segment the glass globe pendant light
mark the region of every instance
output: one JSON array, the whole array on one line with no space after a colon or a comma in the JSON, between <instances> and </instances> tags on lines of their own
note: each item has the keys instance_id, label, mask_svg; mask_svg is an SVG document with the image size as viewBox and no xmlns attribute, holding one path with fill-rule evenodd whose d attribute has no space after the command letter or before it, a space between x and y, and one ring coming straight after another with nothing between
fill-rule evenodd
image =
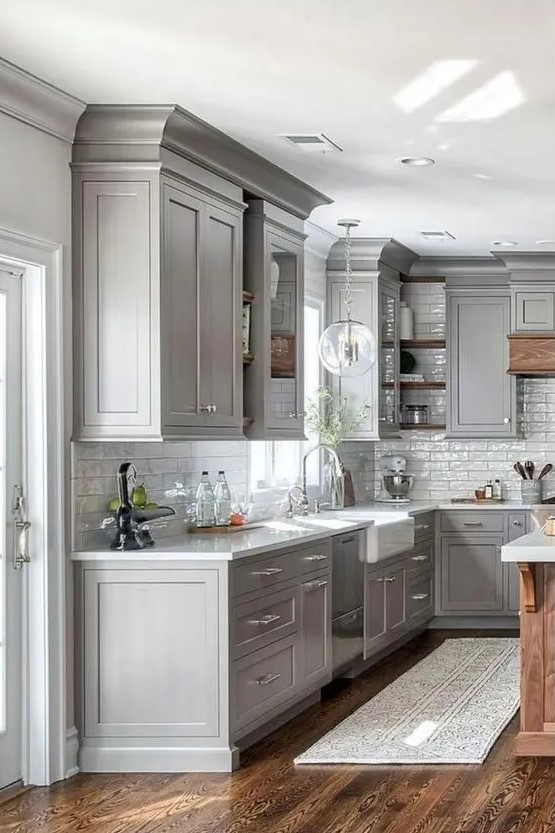
<instances>
[{"instance_id":1,"label":"glass globe pendant light","mask_svg":"<svg viewBox=\"0 0 555 833\"><path fill-rule=\"evenodd\" d=\"M352 289L351 247L351 229L359 225L359 221L351 219L338 220L338 225L346 229L345 240L346 279L344 300L346 312L346 318L330 324L321 335L319 345L319 353L320 359L325 368L332 374L345 377L354 377L363 375L369 371L375 363L377 355L376 346L376 340L371 330L363 323L353 320L351 315L353 298Z\"/></svg>"}]
</instances>

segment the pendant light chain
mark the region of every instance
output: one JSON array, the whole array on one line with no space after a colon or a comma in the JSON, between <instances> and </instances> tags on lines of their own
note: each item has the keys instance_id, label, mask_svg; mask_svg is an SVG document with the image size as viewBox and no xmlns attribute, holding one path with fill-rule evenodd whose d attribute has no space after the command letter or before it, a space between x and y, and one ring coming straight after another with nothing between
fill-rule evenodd
<instances>
[{"instance_id":1,"label":"pendant light chain","mask_svg":"<svg viewBox=\"0 0 555 833\"><path fill-rule=\"evenodd\" d=\"M351 255L351 229L350 225L346 225L345 246L346 274L345 295L346 319L349 323L352 319L352 305L353 301L352 278Z\"/></svg>"}]
</instances>

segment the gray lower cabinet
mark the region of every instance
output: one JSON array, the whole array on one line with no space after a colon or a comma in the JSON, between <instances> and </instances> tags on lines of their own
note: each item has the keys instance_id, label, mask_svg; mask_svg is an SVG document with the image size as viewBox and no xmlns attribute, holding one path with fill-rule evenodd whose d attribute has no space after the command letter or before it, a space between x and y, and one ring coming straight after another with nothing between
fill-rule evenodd
<instances>
[{"instance_id":1,"label":"gray lower cabinet","mask_svg":"<svg viewBox=\"0 0 555 833\"><path fill-rule=\"evenodd\" d=\"M516 414L516 379L507 373L509 361L507 336L510 332L510 297L508 291L495 293L490 290L481 292L475 289L471 291L448 291L447 308L448 360L448 435L458 437L468 437L503 438L517 436Z\"/></svg>"},{"instance_id":2,"label":"gray lower cabinet","mask_svg":"<svg viewBox=\"0 0 555 833\"><path fill-rule=\"evenodd\" d=\"M330 681L332 664L331 649L331 585L329 574L325 573L303 582L300 589L301 611L300 616L301 622L300 667L299 684L306 688L310 688L323 685Z\"/></svg>"},{"instance_id":3,"label":"gray lower cabinet","mask_svg":"<svg viewBox=\"0 0 555 833\"><path fill-rule=\"evenodd\" d=\"M364 611L364 658L367 659L387 642L386 593L385 577L388 573L387 569L383 568L366 572L365 580Z\"/></svg>"},{"instance_id":4,"label":"gray lower cabinet","mask_svg":"<svg viewBox=\"0 0 555 833\"><path fill-rule=\"evenodd\" d=\"M437 615L472 616L504 616L518 614L519 608L520 579L516 565L503 563L500 556L501 547L507 542L526 534L528 523L528 512L477 510L457 510L441 512L440 527L439 561L437 575Z\"/></svg>"},{"instance_id":5,"label":"gray lower cabinet","mask_svg":"<svg viewBox=\"0 0 555 833\"><path fill-rule=\"evenodd\" d=\"M503 569L500 554L500 549L503 543L503 535L481 534L477 535L461 533L455 536L444 536L441 542L441 607L444 612L476 612L487 613L504 611Z\"/></svg>"}]
</instances>

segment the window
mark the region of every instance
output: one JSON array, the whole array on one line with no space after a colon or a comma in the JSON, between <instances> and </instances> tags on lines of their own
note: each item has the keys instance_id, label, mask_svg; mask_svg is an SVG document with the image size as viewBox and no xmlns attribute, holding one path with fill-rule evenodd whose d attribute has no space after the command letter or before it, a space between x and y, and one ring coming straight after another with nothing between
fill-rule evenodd
<instances>
[{"instance_id":1,"label":"window","mask_svg":"<svg viewBox=\"0 0 555 833\"><path fill-rule=\"evenodd\" d=\"M253 490L288 486L300 479L302 455L319 439L305 431L308 441L262 441L249 443L249 488ZM306 300L304 308L304 386L305 406L322 382L322 368L319 360L318 345L323 325L323 304L315 300ZM319 487L321 480L319 456L315 454L308 459L307 474L307 484Z\"/></svg>"}]
</instances>

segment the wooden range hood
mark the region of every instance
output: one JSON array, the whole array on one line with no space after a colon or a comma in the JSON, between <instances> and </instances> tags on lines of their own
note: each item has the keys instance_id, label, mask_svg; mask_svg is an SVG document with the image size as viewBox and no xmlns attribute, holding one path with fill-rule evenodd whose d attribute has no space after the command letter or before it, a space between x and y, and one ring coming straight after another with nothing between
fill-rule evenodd
<instances>
[{"instance_id":1,"label":"wooden range hood","mask_svg":"<svg viewBox=\"0 0 555 833\"><path fill-rule=\"evenodd\" d=\"M509 335L509 366L508 373L515 375L530 376L555 376L555 332L539 332L537 333L526 333Z\"/></svg>"}]
</instances>

